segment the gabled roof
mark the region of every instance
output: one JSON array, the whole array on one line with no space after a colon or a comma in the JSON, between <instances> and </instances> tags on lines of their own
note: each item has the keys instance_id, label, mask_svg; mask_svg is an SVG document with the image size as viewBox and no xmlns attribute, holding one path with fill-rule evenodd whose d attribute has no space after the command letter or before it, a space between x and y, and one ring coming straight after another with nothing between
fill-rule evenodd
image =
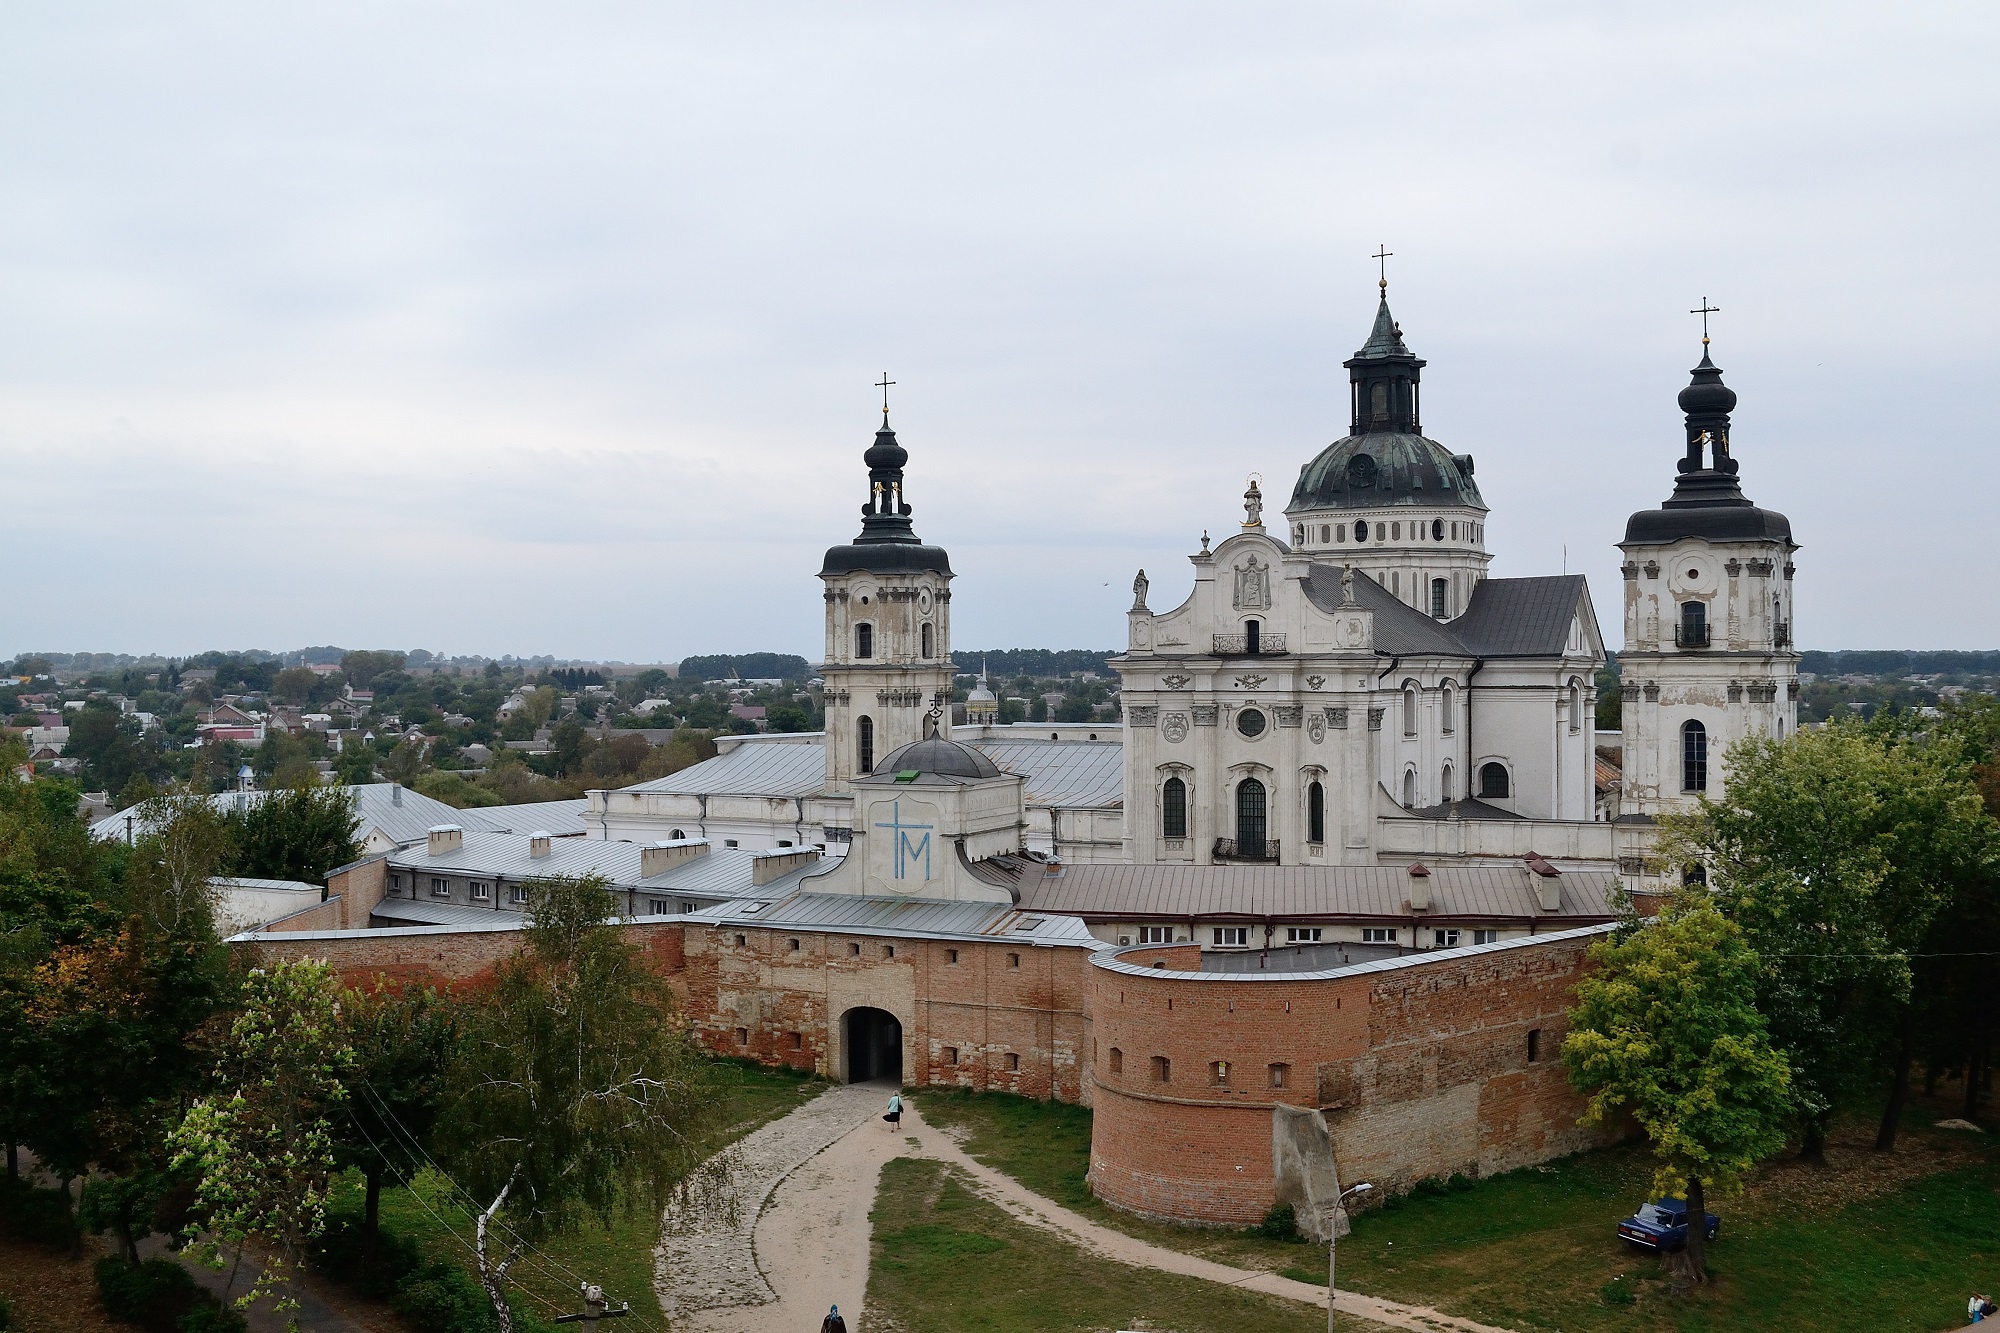
<instances>
[{"instance_id":1,"label":"gabled roof","mask_svg":"<svg viewBox=\"0 0 2000 1333\"><path fill-rule=\"evenodd\" d=\"M825 783L825 760L823 744L784 742L744 743L714 757L670 775L628 787L623 791L692 795L748 795L791 798L811 796L821 791Z\"/></svg>"},{"instance_id":2,"label":"gabled roof","mask_svg":"<svg viewBox=\"0 0 2000 1333\"><path fill-rule=\"evenodd\" d=\"M1374 612L1374 645L1377 652L1400 656L1439 655L1471 658L1477 656L1450 628L1403 602L1364 572L1356 570L1353 582L1355 601L1360 607ZM1322 611L1336 611L1342 606L1341 568L1315 563L1304 586L1309 599Z\"/></svg>"},{"instance_id":3,"label":"gabled roof","mask_svg":"<svg viewBox=\"0 0 2000 1333\"><path fill-rule=\"evenodd\" d=\"M1556 657L1566 653L1570 628L1579 615L1587 615L1583 608L1588 595L1586 580L1581 574L1504 579L1485 579L1476 584L1465 613L1450 623L1452 630L1480 657Z\"/></svg>"},{"instance_id":4,"label":"gabled roof","mask_svg":"<svg viewBox=\"0 0 2000 1333\"><path fill-rule=\"evenodd\" d=\"M377 830L392 842L405 843L424 839L430 827L441 824L454 824L473 829L504 828L507 821L490 818L504 807L462 810L404 787L399 791L396 783L370 783L345 788L354 795L356 813L360 820L357 836L364 839ZM142 816L143 806L133 806L92 825L91 836L100 840L123 839L127 833L125 818L131 816L133 836L143 836L153 831ZM262 791L216 793L206 797L212 806L225 813L234 809L247 809L263 801L269 793Z\"/></svg>"},{"instance_id":5,"label":"gabled roof","mask_svg":"<svg viewBox=\"0 0 2000 1333\"><path fill-rule=\"evenodd\" d=\"M1055 874L1021 876L1019 910L1142 921L1149 917L1178 920L1198 917L1207 920L1409 918L1410 875L1406 867L1125 865L1094 863L1063 866ZM1612 918L1622 886L1612 871L1572 871L1560 875L1560 912L1540 912L1535 878L1521 865L1431 865L1428 883L1432 903L1423 920L1535 920L1575 924Z\"/></svg>"}]
</instances>

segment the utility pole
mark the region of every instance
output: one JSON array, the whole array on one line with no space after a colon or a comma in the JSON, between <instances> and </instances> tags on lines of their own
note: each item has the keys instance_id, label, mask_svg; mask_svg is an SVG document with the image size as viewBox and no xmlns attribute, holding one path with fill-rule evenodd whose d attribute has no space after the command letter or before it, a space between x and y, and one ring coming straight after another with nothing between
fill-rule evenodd
<instances>
[{"instance_id":1,"label":"utility pole","mask_svg":"<svg viewBox=\"0 0 2000 1333\"><path fill-rule=\"evenodd\" d=\"M583 1313L557 1316L552 1323L581 1322L586 1333L595 1333L598 1320L625 1317L630 1314L629 1302L615 1310L609 1310L602 1288L596 1284L586 1283L581 1286L584 1303Z\"/></svg>"}]
</instances>

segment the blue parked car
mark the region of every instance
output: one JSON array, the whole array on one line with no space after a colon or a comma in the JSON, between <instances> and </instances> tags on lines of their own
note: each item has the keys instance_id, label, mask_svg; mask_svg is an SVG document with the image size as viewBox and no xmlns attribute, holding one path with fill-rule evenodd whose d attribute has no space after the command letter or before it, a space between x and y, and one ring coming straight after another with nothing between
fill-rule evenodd
<instances>
[{"instance_id":1,"label":"blue parked car","mask_svg":"<svg viewBox=\"0 0 2000 1333\"><path fill-rule=\"evenodd\" d=\"M1618 1224L1618 1236L1632 1246L1660 1251L1671 1251L1683 1248L1687 1242L1688 1206L1684 1199L1663 1198L1641 1206L1634 1215L1627 1217ZM1720 1218L1712 1213L1705 1213L1705 1238L1712 1242L1719 1234Z\"/></svg>"}]
</instances>

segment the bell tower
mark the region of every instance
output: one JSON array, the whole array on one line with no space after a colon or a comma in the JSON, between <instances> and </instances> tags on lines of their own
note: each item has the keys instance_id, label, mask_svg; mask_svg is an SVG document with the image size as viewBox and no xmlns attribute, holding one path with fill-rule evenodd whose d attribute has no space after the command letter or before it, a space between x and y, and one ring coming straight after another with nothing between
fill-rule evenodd
<instances>
[{"instance_id":1,"label":"bell tower","mask_svg":"<svg viewBox=\"0 0 2000 1333\"><path fill-rule=\"evenodd\" d=\"M1792 602L1795 544L1787 517L1755 506L1742 492L1729 432L1738 396L1724 384L1704 331L1703 355L1677 402L1685 417L1685 448L1673 493L1659 508L1632 514L1622 543L1625 626L1621 663L1623 764L1620 815L1651 816L1721 793L1726 780L1722 760L1728 745L1755 732L1781 739L1796 730L1798 685Z\"/></svg>"},{"instance_id":2,"label":"bell tower","mask_svg":"<svg viewBox=\"0 0 2000 1333\"><path fill-rule=\"evenodd\" d=\"M948 730L955 671L950 655L950 565L945 549L920 542L911 525L912 506L904 499L904 468L909 458L889 423L885 385L883 421L864 457L870 483L859 535L850 543L827 550L819 576L825 585L825 661L820 665L826 708L826 795L851 796L853 779L868 775L894 750Z\"/></svg>"}]
</instances>

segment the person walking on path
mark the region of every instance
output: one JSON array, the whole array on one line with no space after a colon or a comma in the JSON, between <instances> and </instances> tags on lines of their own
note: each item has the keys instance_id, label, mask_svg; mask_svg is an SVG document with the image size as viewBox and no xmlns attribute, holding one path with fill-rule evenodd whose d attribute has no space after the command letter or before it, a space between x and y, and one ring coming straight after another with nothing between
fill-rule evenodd
<instances>
[{"instance_id":1,"label":"person walking on path","mask_svg":"<svg viewBox=\"0 0 2000 1333\"><path fill-rule=\"evenodd\" d=\"M820 1333L847 1333L847 1326L844 1319L839 1312L837 1304L833 1304L821 1324Z\"/></svg>"},{"instance_id":2,"label":"person walking on path","mask_svg":"<svg viewBox=\"0 0 2000 1333\"><path fill-rule=\"evenodd\" d=\"M898 1130L903 1108L903 1104L899 1092L893 1092L888 1103L887 1112L883 1117L892 1131Z\"/></svg>"}]
</instances>

